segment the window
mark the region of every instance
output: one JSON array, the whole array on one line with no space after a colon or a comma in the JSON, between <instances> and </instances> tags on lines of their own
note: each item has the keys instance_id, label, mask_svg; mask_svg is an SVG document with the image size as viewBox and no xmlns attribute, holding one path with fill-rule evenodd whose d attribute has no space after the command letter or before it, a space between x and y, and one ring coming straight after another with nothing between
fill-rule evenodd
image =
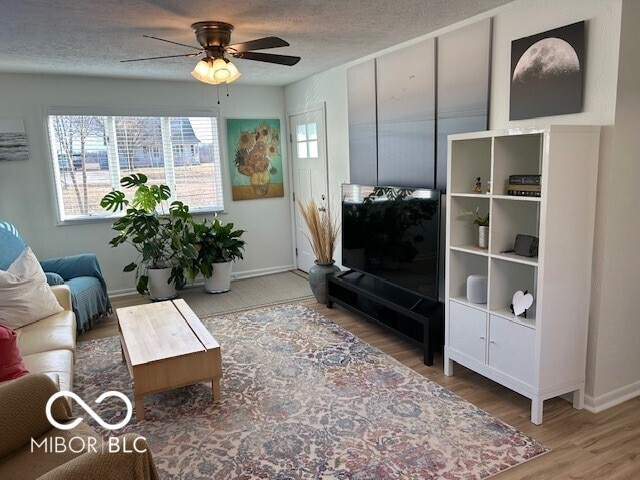
<instances>
[{"instance_id":1,"label":"window","mask_svg":"<svg viewBox=\"0 0 640 480\"><path fill-rule=\"evenodd\" d=\"M301 124L297 126L296 138L298 158L318 158L318 143L316 123L312 122L313 123Z\"/></svg>"},{"instance_id":2,"label":"window","mask_svg":"<svg viewBox=\"0 0 640 480\"><path fill-rule=\"evenodd\" d=\"M48 115L48 123L60 221L103 217L109 214L99 206L100 199L111 190L121 188L119 181L121 177L133 173L144 173L152 183L164 183L171 187L174 200L179 200L188 205L192 211L218 211L223 209L223 200L220 152L218 133L218 118L210 113L205 116L124 116L69 114L51 110Z\"/></svg>"}]
</instances>

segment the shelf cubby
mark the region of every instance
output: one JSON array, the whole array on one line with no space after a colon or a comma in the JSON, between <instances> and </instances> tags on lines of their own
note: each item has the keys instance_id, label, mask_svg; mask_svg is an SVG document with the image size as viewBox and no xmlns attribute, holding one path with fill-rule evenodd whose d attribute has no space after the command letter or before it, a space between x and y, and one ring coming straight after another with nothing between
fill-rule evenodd
<instances>
[{"instance_id":1,"label":"shelf cubby","mask_svg":"<svg viewBox=\"0 0 640 480\"><path fill-rule=\"evenodd\" d=\"M492 193L499 195L507 195L507 189L508 179L510 175L540 175L542 166L542 134L538 133L533 134L498 136L494 137L494 161L492 175Z\"/></svg>"},{"instance_id":2,"label":"shelf cubby","mask_svg":"<svg viewBox=\"0 0 640 480\"><path fill-rule=\"evenodd\" d=\"M515 317L510 310L510 306L514 293L519 290L524 292L527 291L533 295L534 303L532 308L526 313L530 323L535 323L535 309L537 294L537 268L534 266L522 264L495 258L492 258L490 267L491 277L491 288L489 294L489 308L492 313L496 313L509 318Z\"/></svg>"},{"instance_id":3,"label":"shelf cubby","mask_svg":"<svg viewBox=\"0 0 640 480\"><path fill-rule=\"evenodd\" d=\"M452 175L453 181L448 186L450 193L472 193L477 177L481 177L484 186L486 189L486 182L490 179L491 165L491 153L492 143L490 138L481 138L479 139L471 139L459 142L453 146L456 159L456 163L451 167L455 169Z\"/></svg>"},{"instance_id":4,"label":"shelf cubby","mask_svg":"<svg viewBox=\"0 0 640 480\"><path fill-rule=\"evenodd\" d=\"M450 297L455 297L461 299L466 302L466 287L467 277L473 274L488 275L488 258L485 256L477 255L472 253L452 250L450 254L449 287L449 293Z\"/></svg>"},{"instance_id":5,"label":"shelf cubby","mask_svg":"<svg viewBox=\"0 0 640 480\"><path fill-rule=\"evenodd\" d=\"M452 195L451 202L451 246L467 247L471 249L478 249L477 245L478 241L478 227L474 224L472 215L461 215L461 212L475 212L476 208L479 208L479 213L483 215L489 212L489 196L484 195L464 196Z\"/></svg>"},{"instance_id":6,"label":"shelf cubby","mask_svg":"<svg viewBox=\"0 0 640 480\"><path fill-rule=\"evenodd\" d=\"M496 198L492 201L490 229L490 234L491 242L490 246L492 254L497 254L514 249L514 243L517 234L522 234L539 237L540 202L529 202L515 201L509 198Z\"/></svg>"}]
</instances>

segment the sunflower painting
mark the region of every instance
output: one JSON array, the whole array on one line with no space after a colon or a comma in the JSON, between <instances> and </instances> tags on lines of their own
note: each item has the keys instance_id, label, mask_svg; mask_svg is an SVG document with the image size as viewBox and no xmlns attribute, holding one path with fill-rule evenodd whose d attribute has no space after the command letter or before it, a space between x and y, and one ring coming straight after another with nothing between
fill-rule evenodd
<instances>
[{"instance_id":1,"label":"sunflower painting","mask_svg":"<svg viewBox=\"0 0 640 480\"><path fill-rule=\"evenodd\" d=\"M227 134L229 146L231 180L233 200L239 200L254 199L284 196L283 186L282 161L280 139L280 119L257 120L237 119L227 119Z\"/></svg>"}]
</instances>

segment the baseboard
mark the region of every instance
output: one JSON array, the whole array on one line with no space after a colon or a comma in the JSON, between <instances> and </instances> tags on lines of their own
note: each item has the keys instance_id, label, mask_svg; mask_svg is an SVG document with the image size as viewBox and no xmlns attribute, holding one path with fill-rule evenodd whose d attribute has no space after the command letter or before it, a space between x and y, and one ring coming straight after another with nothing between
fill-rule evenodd
<instances>
[{"instance_id":1,"label":"baseboard","mask_svg":"<svg viewBox=\"0 0 640 480\"><path fill-rule=\"evenodd\" d=\"M263 269L249 270L241 272L232 272L232 281L242 279L261 276L289 271L295 269L294 265L285 265L283 266L272 267ZM134 287L129 289L113 290L109 290L108 294L110 298L114 298L132 295L138 293ZM205 284L203 278L200 276L194 281L193 285L197 286Z\"/></svg>"},{"instance_id":2,"label":"baseboard","mask_svg":"<svg viewBox=\"0 0 640 480\"><path fill-rule=\"evenodd\" d=\"M593 413L598 413L615 406L640 395L640 381L638 381L596 397L589 395L585 395L584 408Z\"/></svg>"},{"instance_id":3,"label":"baseboard","mask_svg":"<svg viewBox=\"0 0 640 480\"><path fill-rule=\"evenodd\" d=\"M252 270L241 272L232 272L232 280L236 280L260 276L284 272L289 271L294 269L294 265L286 265L284 266L274 267L262 269Z\"/></svg>"}]
</instances>

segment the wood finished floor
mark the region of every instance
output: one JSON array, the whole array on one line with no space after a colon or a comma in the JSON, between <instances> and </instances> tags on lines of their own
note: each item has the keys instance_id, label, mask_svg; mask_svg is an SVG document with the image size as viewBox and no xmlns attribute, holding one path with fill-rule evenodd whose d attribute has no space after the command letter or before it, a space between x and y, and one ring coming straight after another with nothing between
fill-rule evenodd
<instances>
[{"instance_id":1,"label":"wood finished floor","mask_svg":"<svg viewBox=\"0 0 640 480\"><path fill-rule=\"evenodd\" d=\"M497 417L553 449L551 452L493 477L498 480L531 479L553 480L558 479L640 479L640 396L596 415L586 411L574 410L569 402L558 398L546 401L544 407L544 423L538 427L529 421L530 405L529 400L479 375L456 364L453 377L443 376L443 355L436 353L433 367L423 365L421 351L338 306L330 309L310 299L304 303L354 334L426 377L444 386L490 414ZM92 330L79 337L79 341L116 335L118 330L114 314L97 324ZM143 302L143 298L138 295L113 299L114 309Z\"/></svg>"}]
</instances>

